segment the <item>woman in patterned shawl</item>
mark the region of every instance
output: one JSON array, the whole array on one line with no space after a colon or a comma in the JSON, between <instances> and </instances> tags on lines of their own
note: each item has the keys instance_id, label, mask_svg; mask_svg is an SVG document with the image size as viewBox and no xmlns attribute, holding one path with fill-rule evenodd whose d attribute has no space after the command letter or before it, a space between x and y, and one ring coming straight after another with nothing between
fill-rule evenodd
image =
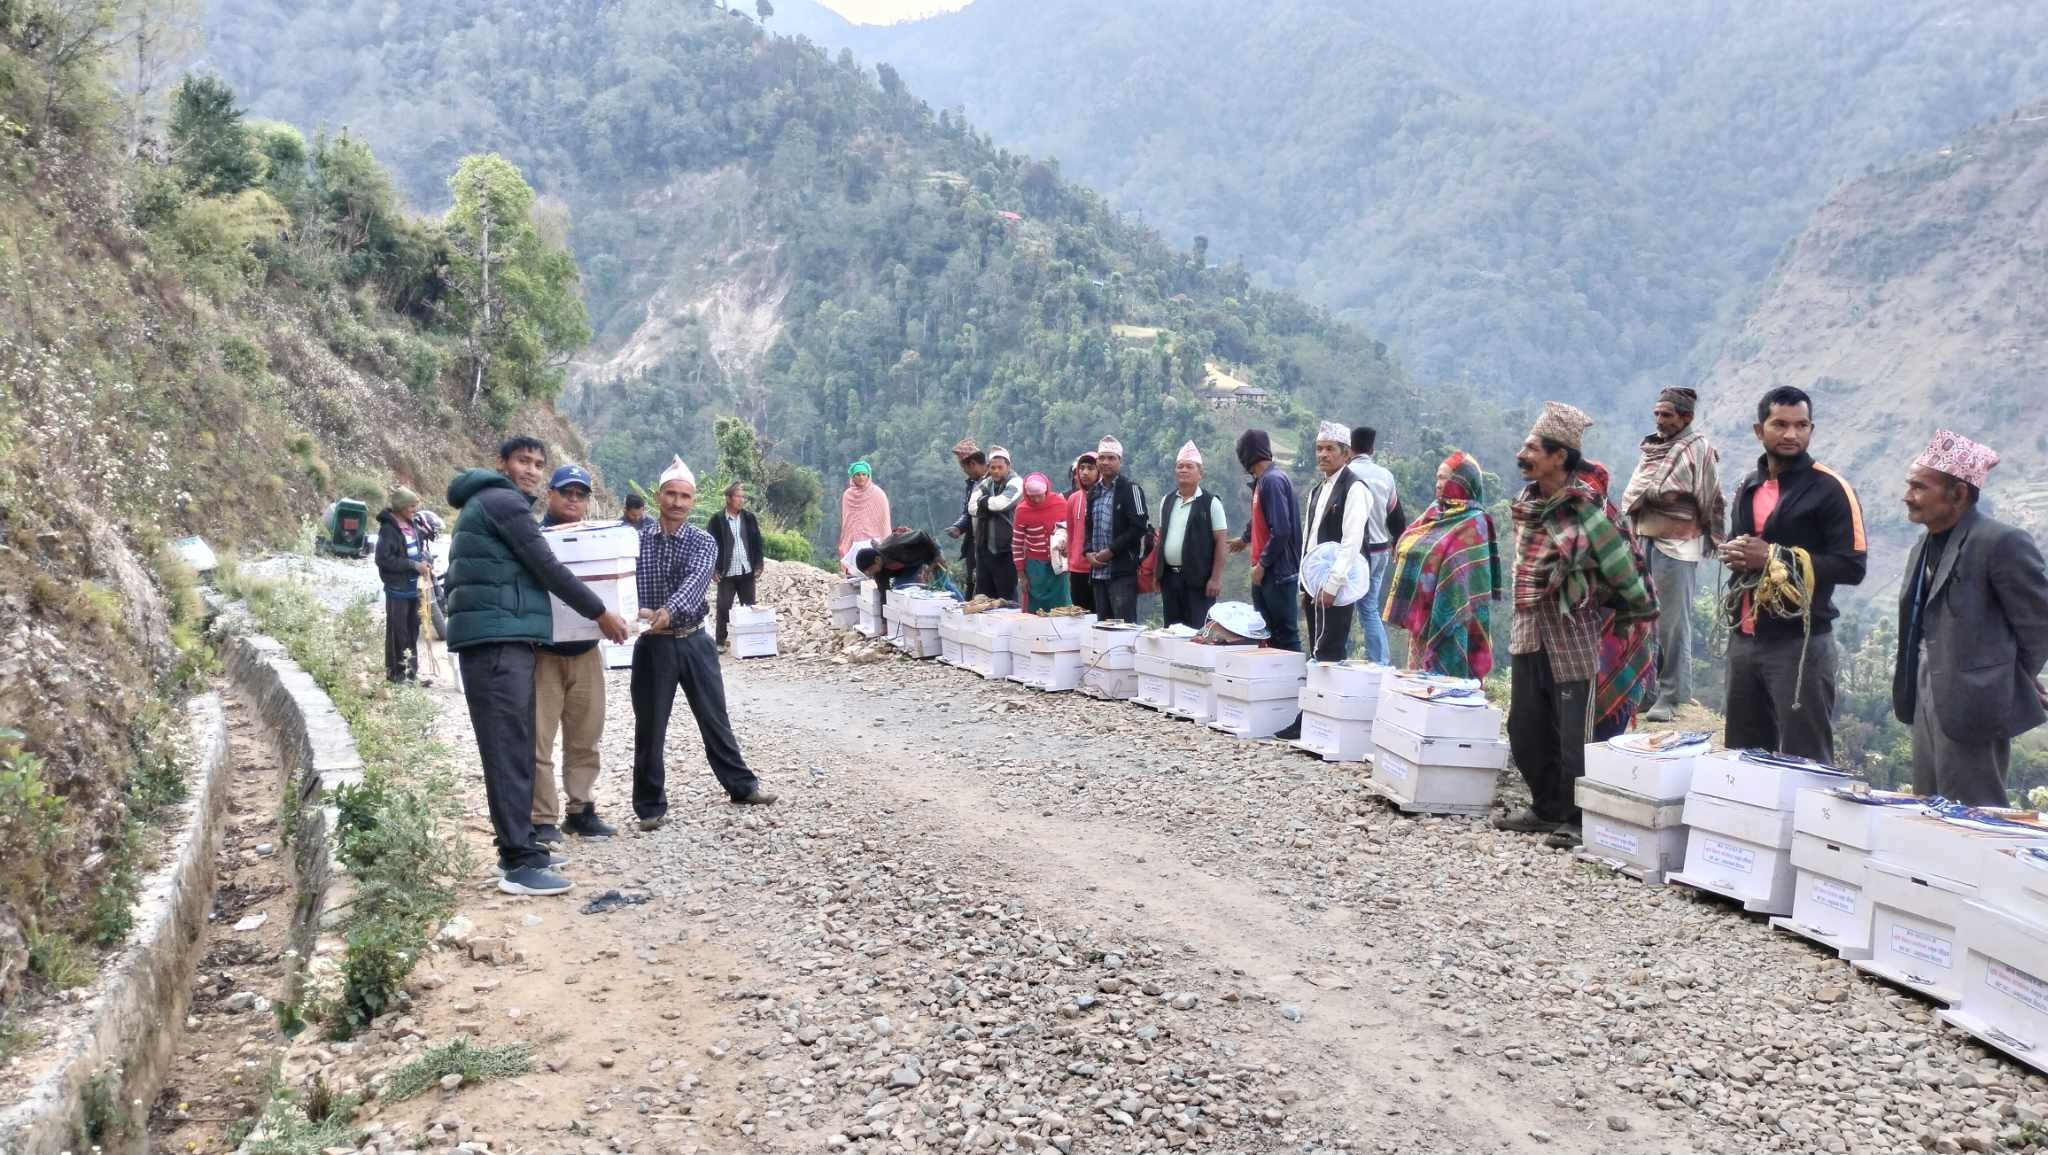
<instances>
[{"instance_id":1,"label":"woman in patterned shawl","mask_svg":"<svg viewBox=\"0 0 2048 1155\"><path fill-rule=\"evenodd\" d=\"M1382 617L1410 634L1409 667L1436 674L1484 679L1493 667L1488 605L1501 595L1502 587L1496 530L1482 503L1481 470L1473 458L1459 450L1444 461L1436 474L1437 499L1401 534Z\"/></svg>"}]
</instances>

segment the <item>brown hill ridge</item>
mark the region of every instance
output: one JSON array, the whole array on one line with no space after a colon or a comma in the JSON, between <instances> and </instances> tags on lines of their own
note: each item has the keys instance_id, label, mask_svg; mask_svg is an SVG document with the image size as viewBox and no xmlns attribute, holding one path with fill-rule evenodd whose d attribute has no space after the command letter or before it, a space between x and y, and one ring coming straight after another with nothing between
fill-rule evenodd
<instances>
[{"instance_id":1,"label":"brown hill ridge","mask_svg":"<svg viewBox=\"0 0 2048 1155\"><path fill-rule=\"evenodd\" d=\"M1849 474L1860 490L1874 538L1871 587L1897 577L1910 531L1897 500L1904 468L1936 427L1948 427L1996 447L2004 458L1985 494L1989 508L2040 533L2048 529L2048 236L2048 102L1980 128L1937 153L1846 184L1834 193L1785 252L1753 311L1709 373L1701 393L1718 401L1712 419L1729 447L1725 469L1739 476L1755 446L1748 432L1750 401L1777 384L1798 384L1816 397L1818 456Z\"/></svg>"}]
</instances>

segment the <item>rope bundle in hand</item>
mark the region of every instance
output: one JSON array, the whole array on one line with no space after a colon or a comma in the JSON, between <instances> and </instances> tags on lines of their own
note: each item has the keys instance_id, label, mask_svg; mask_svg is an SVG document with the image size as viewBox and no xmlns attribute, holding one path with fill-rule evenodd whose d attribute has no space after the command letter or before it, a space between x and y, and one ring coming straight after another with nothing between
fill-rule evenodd
<instances>
[{"instance_id":1,"label":"rope bundle in hand","mask_svg":"<svg viewBox=\"0 0 2048 1155\"><path fill-rule=\"evenodd\" d=\"M1799 697L1811 634L1811 610L1815 578L1811 555L1805 548L1769 544L1767 562L1761 570L1736 574L1724 594L1723 610L1733 631L1741 628L1746 598L1758 617L1768 616L1783 619L1798 618L1802 625L1802 643L1791 709L1802 709Z\"/></svg>"}]
</instances>

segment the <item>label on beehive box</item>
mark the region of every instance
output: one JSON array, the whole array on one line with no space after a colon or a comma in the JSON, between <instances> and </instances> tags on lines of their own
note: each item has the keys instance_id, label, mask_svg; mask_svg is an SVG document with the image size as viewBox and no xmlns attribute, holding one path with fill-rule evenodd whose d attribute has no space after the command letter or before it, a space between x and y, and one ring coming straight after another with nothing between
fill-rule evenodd
<instances>
[{"instance_id":1,"label":"label on beehive box","mask_svg":"<svg viewBox=\"0 0 2048 1155\"><path fill-rule=\"evenodd\" d=\"M2048 1015L2048 983L1995 960L1987 960L1985 987L2009 997L2038 1013Z\"/></svg>"},{"instance_id":2,"label":"label on beehive box","mask_svg":"<svg viewBox=\"0 0 2048 1155\"><path fill-rule=\"evenodd\" d=\"M1951 940L1911 927L1895 923L1891 927L1891 949L1900 956L1926 962L1944 969L1950 969L1952 964L1953 945Z\"/></svg>"},{"instance_id":3,"label":"label on beehive box","mask_svg":"<svg viewBox=\"0 0 2048 1155\"><path fill-rule=\"evenodd\" d=\"M1815 877L1810 897L1820 905L1851 916L1856 912L1858 895L1855 889L1824 877Z\"/></svg>"},{"instance_id":4,"label":"label on beehive box","mask_svg":"<svg viewBox=\"0 0 2048 1155\"><path fill-rule=\"evenodd\" d=\"M1630 855L1638 854L1640 837L1632 832L1623 831L1601 823L1590 830L1596 844Z\"/></svg>"},{"instance_id":5,"label":"label on beehive box","mask_svg":"<svg viewBox=\"0 0 2048 1155\"><path fill-rule=\"evenodd\" d=\"M1735 845L1708 836L1704 840L1703 857L1707 863L1748 874L1753 872L1756 856L1752 849Z\"/></svg>"}]
</instances>

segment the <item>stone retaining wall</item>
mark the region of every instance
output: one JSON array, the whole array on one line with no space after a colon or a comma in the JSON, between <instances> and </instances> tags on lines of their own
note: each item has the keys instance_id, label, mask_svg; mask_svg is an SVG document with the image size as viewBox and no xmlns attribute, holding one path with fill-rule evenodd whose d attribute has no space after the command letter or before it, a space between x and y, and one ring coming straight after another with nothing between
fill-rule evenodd
<instances>
[{"instance_id":1,"label":"stone retaining wall","mask_svg":"<svg viewBox=\"0 0 2048 1155\"><path fill-rule=\"evenodd\" d=\"M58 1042L64 1053L21 1101L0 1110L0 1151L13 1155L46 1155L84 1149L86 1096L92 1089L128 1119L125 1149L143 1150L142 1119L156 1093L180 1032L165 1026L183 1021L213 896L221 834L220 816L231 764L223 704L217 695L207 694L190 702L188 748L195 761L189 796L167 860L145 879L128 943L89 990L87 1028Z\"/></svg>"},{"instance_id":2,"label":"stone retaining wall","mask_svg":"<svg viewBox=\"0 0 2048 1155\"><path fill-rule=\"evenodd\" d=\"M347 723L311 675L290 658L281 643L261 634L235 632L244 620L232 610L221 615L218 644L230 677L255 706L272 741L280 777L280 792L297 806L297 818L291 829L289 865L294 898L290 943L295 961L288 969L282 998L295 1002L301 998L308 968L318 958L331 959L341 947L337 940L322 941L321 931L338 923L350 891L347 875L337 860L335 837L339 813L328 800L337 787L362 783L364 770Z\"/></svg>"}]
</instances>

